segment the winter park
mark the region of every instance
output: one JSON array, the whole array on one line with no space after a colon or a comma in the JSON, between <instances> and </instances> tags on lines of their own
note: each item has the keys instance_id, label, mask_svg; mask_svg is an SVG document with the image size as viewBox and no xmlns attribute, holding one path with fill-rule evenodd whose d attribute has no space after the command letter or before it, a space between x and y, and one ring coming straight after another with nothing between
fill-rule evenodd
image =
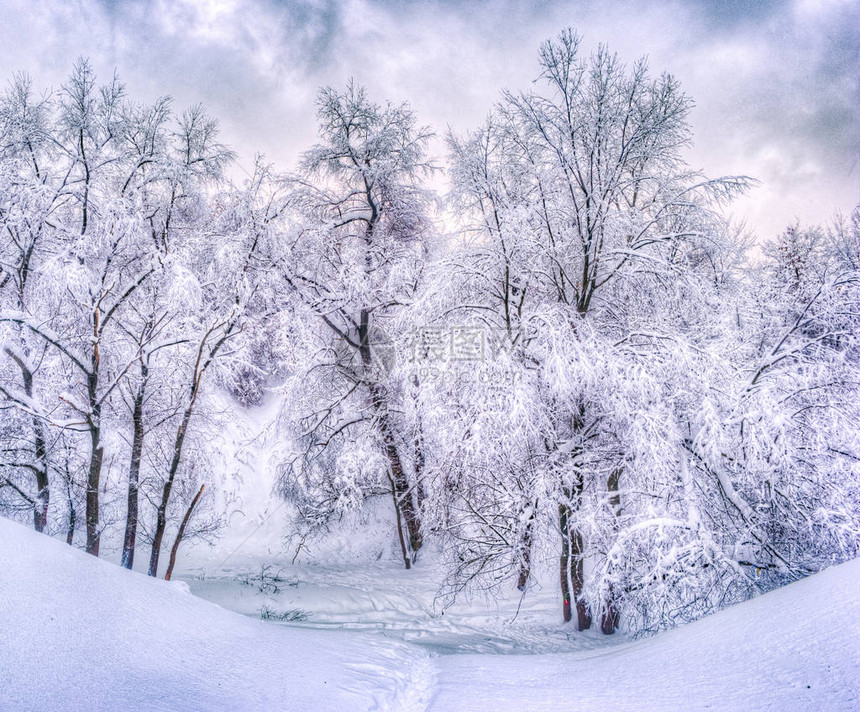
<instances>
[{"instance_id":1,"label":"winter park","mask_svg":"<svg viewBox=\"0 0 860 712\"><path fill-rule=\"evenodd\" d=\"M0 712L481 712L860 711L860 5L851 0L687 1L482 0L171 0L0 1L0 527Z\"/></svg>"}]
</instances>

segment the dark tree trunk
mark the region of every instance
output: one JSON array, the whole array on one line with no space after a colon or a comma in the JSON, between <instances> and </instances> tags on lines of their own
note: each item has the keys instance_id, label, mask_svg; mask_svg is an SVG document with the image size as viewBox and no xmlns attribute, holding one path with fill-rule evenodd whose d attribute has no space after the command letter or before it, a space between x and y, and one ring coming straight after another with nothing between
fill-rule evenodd
<instances>
[{"instance_id":1,"label":"dark tree trunk","mask_svg":"<svg viewBox=\"0 0 860 712\"><path fill-rule=\"evenodd\" d=\"M93 333L95 341L91 358L91 368L87 376L87 386L89 405L88 423L91 440L91 451L86 493L86 552L98 557L100 542L99 513L100 506L99 497L100 478L103 460L103 447L100 442L100 421L101 405L98 399L100 352L98 341L99 327L99 313L97 309L93 316Z\"/></svg>"},{"instance_id":2,"label":"dark tree trunk","mask_svg":"<svg viewBox=\"0 0 860 712\"><path fill-rule=\"evenodd\" d=\"M591 614L582 596L584 585L584 539L581 529L572 522L569 509L567 518L570 574L574 599L576 603L578 627L580 631L590 629L592 622ZM578 458L582 455L582 451L578 448L573 454L573 487L566 492L568 506L573 505L579 506L584 490L584 482L582 473L577 462ZM578 414L573 418L573 433L581 433L585 425L585 405L580 404Z\"/></svg>"},{"instance_id":3,"label":"dark tree trunk","mask_svg":"<svg viewBox=\"0 0 860 712\"><path fill-rule=\"evenodd\" d=\"M176 434L171 462L168 472L168 476L163 488L161 501L157 509L156 526L154 533L148 575L155 577L157 573L161 546L166 526L166 515L173 484L180 465L185 439L205 372L223 345L234 334L235 320L211 327L200 342L192 376L189 400ZM204 351L209 339L216 330L221 327L225 330L210 348L208 355L204 357Z\"/></svg>"},{"instance_id":4,"label":"dark tree trunk","mask_svg":"<svg viewBox=\"0 0 860 712\"><path fill-rule=\"evenodd\" d=\"M73 545L77 519L77 512L74 506L71 489L72 481L68 465L68 459L66 459L64 470L64 474L66 479L66 491L68 504L69 514L67 526L67 530L66 541L69 546Z\"/></svg>"},{"instance_id":5,"label":"dark tree trunk","mask_svg":"<svg viewBox=\"0 0 860 712\"><path fill-rule=\"evenodd\" d=\"M403 528L400 504L398 500L395 484L393 478L389 475L389 480L391 484L391 490L396 518L396 524L399 542L404 563L407 570L411 569L411 559L403 533Z\"/></svg>"},{"instance_id":6,"label":"dark tree trunk","mask_svg":"<svg viewBox=\"0 0 860 712\"><path fill-rule=\"evenodd\" d=\"M32 470L36 481L37 494L35 499L33 513L35 530L42 533L47 526L48 513L50 498L46 445L41 421L37 416L33 416L32 421L33 432L34 458ZM33 374L24 357L19 356L11 348L5 348L5 352L14 361L21 371L24 391L28 399L33 399Z\"/></svg>"},{"instance_id":7,"label":"dark tree trunk","mask_svg":"<svg viewBox=\"0 0 860 712\"><path fill-rule=\"evenodd\" d=\"M372 354L370 346L370 328L369 324L370 314L367 310L362 310L360 315L359 334L359 352L367 376L372 405L384 446L395 496L395 508L405 523L409 539L410 548L414 555L422 546L423 540L419 516L402 462L396 446L393 427L391 423L388 408L387 395L383 385L375 381L371 372L372 362Z\"/></svg>"},{"instance_id":8,"label":"dark tree trunk","mask_svg":"<svg viewBox=\"0 0 860 712\"><path fill-rule=\"evenodd\" d=\"M386 453L390 468L398 503L408 533L410 548L414 555L423 545L423 537L420 525L420 521L398 451L394 444L387 413L380 418L380 425L384 434Z\"/></svg>"},{"instance_id":9,"label":"dark tree trunk","mask_svg":"<svg viewBox=\"0 0 860 712\"><path fill-rule=\"evenodd\" d=\"M610 587L610 594L604 605L601 617L601 629L603 633L608 635L612 634L616 631L619 624L619 613L615 593ZM616 517L620 516L620 507L619 480L622 469L616 469L610 475L607 481L607 489L609 493L609 505L613 510Z\"/></svg>"},{"instance_id":10,"label":"dark tree trunk","mask_svg":"<svg viewBox=\"0 0 860 712\"><path fill-rule=\"evenodd\" d=\"M520 569L517 581L517 588L520 592L525 591L530 575L530 565L526 563L521 563Z\"/></svg>"},{"instance_id":11,"label":"dark tree trunk","mask_svg":"<svg viewBox=\"0 0 860 712\"><path fill-rule=\"evenodd\" d=\"M87 481L86 500L86 552L95 556L99 556L100 539L99 518L99 495L100 477L103 459L103 448L99 443L99 428L91 430L92 449Z\"/></svg>"},{"instance_id":12,"label":"dark tree trunk","mask_svg":"<svg viewBox=\"0 0 860 712\"><path fill-rule=\"evenodd\" d=\"M611 595L609 599L606 603L601 615L601 629L604 634L609 635L614 634L619 624L619 613L615 606L615 601Z\"/></svg>"},{"instance_id":13,"label":"dark tree trunk","mask_svg":"<svg viewBox=\"0 0 860 712\"><path fill-rule=\"evenodd\" d=\"M532 513L526 522L522 545L520 568L517 584L517 589L524 592L530 576L531 566L531 559L533 536L534 508Z\"/></svg>"},{"instance_id":14,"label":"dark tree trunk","mask_svg":"<svg viewBox=\"0 0 860 712\"><path fill-rule=\"evenodd\" d=\"M47 463L45 442L41 423L38 418L34 416L33 420L34 438L34 446L36 462L35 478L38 489L34 511L34 526L37 532L43 532L47 526L50 495Z\"/></svg>"},{"instance_id":15,"label":"dark tree trunk","mask_svg":"<svg viewBox=\"0 0 860 712\"><path fill-rule=\"evenodd\" d=\"M194 509L198 502L204 490L205 485L201 485L200 489L195 496L189 506L182 521L170 553L169 564L165 576L165 580L170 580L171 578L179 546L183 538L186 528Z\"/></svg>"},{"instance_id":16,"label":"dark tree trunk","mask_svg":"<svg viewBox=\"0 0 860 712\"><path fill-rule=\"evenodd\" d=\"M173 455L168 473L168 477L163 487L162 498L157 510L156 527L154 533L148 574L153 577L157 576L161 545L166 527L166 513L175 477L178 471L186 433L193 412L194 398L191 402L184 413L182 422L178 428L173 451Z\"/></svg>"},{"instance_id":17,"label":"dark tree trunk","mask_svg":"<svg viewBox=\"0 0 860 712\"><path fill-rule=\"evenodd\" d=\"M563 606L563 619L566 624L572 619L571 610L570 583L570 536L568 523L569 519L569 507L565 504L559 504L559 521L561 536L560 579L560 583Z\"/></svg>"},{"instance_id":18,"label":"dark tree trunk","mask_svg":"<svg viewBox=\"0 0 860 712\"><path fill-rule=\"evenodd\" d=\"M76 510L72 507L70 507L68 523L67 528L67 534L66 541L69 546L73 544L76 525L77 514Z\"/></svg>"},{"instance_id":19,"label":"dark tree trunk","mask_svg":"<svg viewBox=\"0 0 860 712\"><path fill-rule=\"evenodd\" d=\"M414 471L416 507L420 515L426 495L424 484L424 473L426 460L425 456L423 439L420 419L419 421L414 442ZM417 377L415 383L417 387Z\"/></svg>"},{"instance_id":20,"label":"dark tree trunk","mask_svg":"<svg viewBox=\"0 0 860 712\"><path fill-rule=\"evenodd\" d=\"M582 595L584 584L584 545L581 531L571 524L571 511L569 505L562 503L559 507L560 526L562 538L562 553L560 561L561 590L563 603L564 622L570 621L572 616L571 600L575 601L577 617L578 630L582 631L591 628L592 619Z\"/></svg>"},{"instance_id":21,"label":"dark tree trunk","mask_svg":"<svg viewBox=\"0 0 860 712\"><path fill-rule=\"evenodd\" d=\"M123 567L129 569L133 568L138 520L139 477L144 437L143 406L148 375L148 368L145 361L141 360L141 380L135 395L132 418L133 422L133 438L129 474L127 500L127 515L121 563Z\"/></svg>"},{"instance_id":22,"label":"dark tree trunk","mask_svg":"<svg viewBox=\"0 0 860 712\"><path fill-rule=\"evenodd\" d=\"M570 533L571 577L573 588L573 593L576 603L578 622L578 629L581 631L591 628L592 620L585 602L582 598L582 593L584 585L584 565L583 561L584 551L582 532L577 529L572 529Z\"/></svg>"}]
</instances>

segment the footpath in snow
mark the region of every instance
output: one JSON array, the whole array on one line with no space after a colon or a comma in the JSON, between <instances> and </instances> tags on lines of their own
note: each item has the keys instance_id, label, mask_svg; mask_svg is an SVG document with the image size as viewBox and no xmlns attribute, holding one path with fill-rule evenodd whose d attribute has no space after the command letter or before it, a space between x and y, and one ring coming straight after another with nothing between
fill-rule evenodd
<instances>
[{"instance_id":1,"label":"footpath in snow","mask_svg":"<svg viewBox=\"0 0 860 712\"><path fill-rule=\"evenodd\" d=\"M403 636L392 638L383 625L379 632L350 629L349 622L323 630L258 620L229 611L191 595L187 583L156 581L94 558L7 520L0 518L0 712L198 711L203 712L356 712L368 710L456 712L501 710L534 711L712 710L847 711L860 709L860 560L832 568L806 580L679 629L639 642L578 645L570 652L525 654L457 653L455 646L420 645Z\"/></svg>"}]
</instances>

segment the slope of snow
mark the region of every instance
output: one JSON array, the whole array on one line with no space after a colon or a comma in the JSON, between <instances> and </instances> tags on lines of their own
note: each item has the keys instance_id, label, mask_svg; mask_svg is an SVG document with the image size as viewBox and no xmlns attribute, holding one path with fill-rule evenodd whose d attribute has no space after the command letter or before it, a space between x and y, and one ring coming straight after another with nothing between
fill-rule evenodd
<instances>
[{"instance_id":1,"label":"slope of snow","mask_svg":"<svg viewBox=\"0 0 860 712\"><path fill-rule=\"evenodd\" d=\"M483 712L503 701L518 712L555 710L562 699L568 712L582 711L705 710L737 711L772 710L781 712L860 711L860 560L854 560L694 623L647 640L598 651L552 655L504 656L475 655L439 658L439 680L434 709Z\"/></svg>"},{"instance_id":2,"label":"slope of snow","mask_svg":"<svg viewBox=\"0 0 860 712\"><path fill-rule=\"evenodd\" d=\"M341 630L318 630L250 619L189 595L186 583L156 581L96 559L0 518L0 708L1 712L163 710L208 712L386 710L409 712L466 712L470 710L664 710L860 710L860 560L835 567L799 583L647 641L598 644L597 636L573 636L571 652L544 654L438 654L455 648L416 645L391 638L384 624L378 634L350 630L349 621L340 621ZM378 621L400 622L399 595L378 606Z\"/></svg>"},{"instance_id":3,"label":"slope of snow","mask_svg":"<svg viewBox=\"0 0 860 712\"><path fill-rule=\"evenodd\" d=\"M308 712L314 710L402 710L422 690L423 658L411 663L412 648L376 637L284 628L235 614L190 595L186 584L152 579L93 557L0 517L0 711L5 712L124 712L157 710L167 712L242 712L255 710Z\"/></svg>"}]
</instances>

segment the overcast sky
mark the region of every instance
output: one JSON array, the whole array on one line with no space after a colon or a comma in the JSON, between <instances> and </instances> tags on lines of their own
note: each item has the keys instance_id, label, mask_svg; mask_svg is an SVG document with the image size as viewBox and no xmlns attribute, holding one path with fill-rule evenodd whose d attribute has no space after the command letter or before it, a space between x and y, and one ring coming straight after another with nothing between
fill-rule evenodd
<instances>
[{"instance_id":1,"label":"overcast sky","mask_svg":"<svg viewBox=\"0 0 860 712\"><path fill-rule=\"evenodd\" d=\"M860 4L857 0L600 2L585 0L533 2L362 0L195 0L46 0L0 0L0 73L5 78L22 69L42 88L58 87L77 56L88 56L104 79L116 69L132 97L145 101L169 93L180 107L202 102L221 122L224 140L239 152L246 167L257 150L285 169L294 167L297 156L315 140L314 99L319 85L342 86L350 77L367 86L375 100L410 101L422 121L442 135L448 126L459 132L480 124L502 89L526 89L536 75L539 43L569 26L579 31L588 50L604 42L628 62L647 54L654 70L674 73L696 104L692 117L695 142L687 160L710 175L747 174L763 182L733 212L766 238L797 218L805 222L825 221L836 209L849 210L860 201Z\"/></svg>"}]
</instances>

